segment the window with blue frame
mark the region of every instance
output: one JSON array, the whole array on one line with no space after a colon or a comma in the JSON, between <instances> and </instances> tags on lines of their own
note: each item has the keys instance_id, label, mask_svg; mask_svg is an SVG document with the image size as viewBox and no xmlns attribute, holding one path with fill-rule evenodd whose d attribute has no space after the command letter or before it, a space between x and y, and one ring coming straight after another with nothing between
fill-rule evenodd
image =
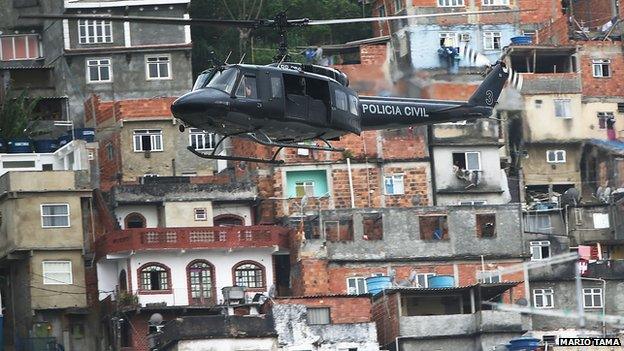
<instances>
[{"instance_id":1,"label":"window with blue frame","mask_svg":"<svg viewBox=\"0 0 624 351\"><path fill-rule=\"evenodd\" d=\"M325 170L312 170L308 171L292 171L286 172L286 193L289 198L303 197L305 194L309 197L318 197L326 195L328 192L328 188L327 175Z\"/></svg>"},{"instance_id":2,"label":"window with blue frame","mask_svg":"<svg viewBox=\"0 0 624 351\"><path fill-rule=\"evenodd\" d=\"M404 194L404 185L403 174L393 174L395 175L384 176L385 194L388 195L399 195Z\"/></svg>"}]
</instances>

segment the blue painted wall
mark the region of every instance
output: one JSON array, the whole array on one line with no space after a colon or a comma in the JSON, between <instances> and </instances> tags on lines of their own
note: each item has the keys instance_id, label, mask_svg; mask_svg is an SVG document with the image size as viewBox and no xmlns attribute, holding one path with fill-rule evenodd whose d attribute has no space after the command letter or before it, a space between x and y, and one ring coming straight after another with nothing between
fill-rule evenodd
<instances>
[{"instance_id":1,"label":"blue painted wall","mask_svg":"<svg viewBox=\"0 0 624 351\"><path fill-rule=\"evenodd\" d=\"M312 170L310 171L290 171L286 172L286 182L287 180L286 192L289 198L293 198L296 197L296 190L295 183L302 181L314 181L314 196L320 196L324 195L328 192L328 188L326 171L322 170Z\"/></svg>"},{"instance_id":2,"label":"blue painted wall","mask_svg":"<svg viewBox=\"0 0 624 351\"><path fill-rule=\"evenodd\" d=\"M503 48L511 43L510 38L521 35L521 30L512 24L494 24L492 25L458 25L450 26L428 25L413 25L408 28L411 59L413 69L417 70L422 69L431 69L446 68L446 62L438 56L440 33L447 32L470 33L471 39L468 43L469 47L480 52L493 62L497 60L501 54L501 50L493 50L487 51L483 49L483 33L487 31L497 31L501 33L501 44ZM461 60L459 66L466 67L471 66L467 61Z\"/></svg>"}]
</instances>

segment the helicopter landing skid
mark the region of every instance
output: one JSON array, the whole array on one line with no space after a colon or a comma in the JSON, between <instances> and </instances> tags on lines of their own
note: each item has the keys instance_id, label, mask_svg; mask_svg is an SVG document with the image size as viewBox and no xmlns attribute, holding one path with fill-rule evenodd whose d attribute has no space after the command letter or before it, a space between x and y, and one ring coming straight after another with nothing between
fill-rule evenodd
<instances>
[{"instance_id":1,"label":"helicopter landing skid","mask_svg":"<svg viewBox=\"0 0 624 351\"><path fill-rule=\"evenodd\" d=\"M192 146L188 146L187 149L197 156L202 158L209 159L253 162L277 164L283 164L284 160L277 160L277 157L280 151L284 148L296 148L335 152L341 152L345 149L333 147L327 140L321 138L317 138L325 143L328 147L313 145L274 142L269 138L265 136L267 140L260 139L253 133L245 133L245 136L258 143L265 146L274 147L278 148L270 159L240 156L217 155L215 152L224 140L232 136L238 136L244 133L237 133L235 134L224 136L214 147L212 153L202 153L195 150Z\"/></svg>"}]
</instances>

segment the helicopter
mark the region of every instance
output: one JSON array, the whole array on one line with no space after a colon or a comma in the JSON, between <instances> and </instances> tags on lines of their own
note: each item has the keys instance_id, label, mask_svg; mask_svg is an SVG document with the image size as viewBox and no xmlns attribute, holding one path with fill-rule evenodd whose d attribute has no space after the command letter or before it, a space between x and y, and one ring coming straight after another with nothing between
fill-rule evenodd
<instances>
[{"instance_id":1,"label":"helicopter","mask_svg":"<svg viewBox=\"0 0 624 351\"><path fill-rule=\"evenodd\" d=\"M528 11L524 10L488 10L445 13L326 20L288 19L283 11L272 19L240 20L189 19L156 17L65 14L55 15L20 15L21 18L124 21L171 24L191 24L253 28L267 27L276 29L280 35L280 42L273 64L261 65L218 63L198 76L192 90L175 100L171 106L172 115L180 121L180 130L190 127L222 135L211 153L201 153L191 147L187 148L200 158L273 163L284 163L276 158L283 148L299 148L339 152L345 150L334 146L330 143L349 133L360 135L361 131L400 128L422 125L469 120L490 117L500 94L510 75L509 68L501 61L488 65L489 73L468 101L458 101L372 96L360 96L349 87L348 77L338 70L330 67L290 62L286 30L297 27L378 21ZM230 137L243 137L265 146L278 147L271 158L217 154L220 145ZM478 56L467 50L466 55L474 58ZM317 140L325 145L316 145Z\"/></svg>"}]
</instances>

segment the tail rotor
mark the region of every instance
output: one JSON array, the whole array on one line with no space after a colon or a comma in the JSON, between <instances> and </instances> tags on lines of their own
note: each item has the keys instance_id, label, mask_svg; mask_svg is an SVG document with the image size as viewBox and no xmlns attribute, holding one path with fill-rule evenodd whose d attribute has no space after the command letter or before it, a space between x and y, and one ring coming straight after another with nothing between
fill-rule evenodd
<instances>
[{"instance_id":1,"label":"tail rotor","mask_svg":"<svg viewBox=\"0 0 624 351\"><path fill-rule=\"evenodd\" d=\"M459 48L459 55L461 59L466 61L470 63L471 65L479 67L486 67L491 68L497 63L492 63L489 58L484 55L480 52L470 47L463 42L462 42ZM521 90L523 82L522 74L517 72L513 70L509 67L507 67L508 73L509 74L507 82L508 86L509 86L519 91ZM497 62L501 62L504 57L505 56L501 56Z\"/></svg>"}]
</instances>

